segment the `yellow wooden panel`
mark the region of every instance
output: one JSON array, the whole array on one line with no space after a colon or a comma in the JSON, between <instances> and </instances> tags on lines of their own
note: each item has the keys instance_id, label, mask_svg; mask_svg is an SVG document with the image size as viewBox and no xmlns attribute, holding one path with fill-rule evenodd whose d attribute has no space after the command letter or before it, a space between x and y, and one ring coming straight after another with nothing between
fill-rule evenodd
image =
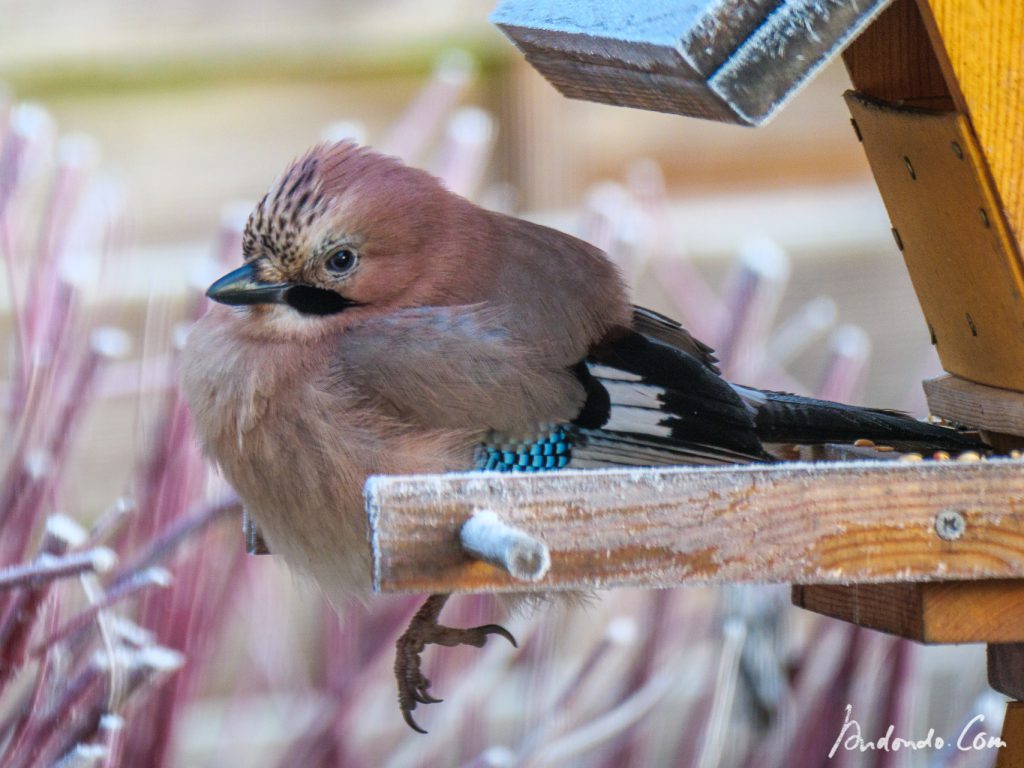
<instances>
[{"instance_id":1,"label":"yellow wooden panel","mask_svg":"<svg viewBox=\"0 0 1024 768\"><path fill-rule=\"evenodd\" d=\"M1024 232L1024 4L1018 0L920 0L922 16L932 38L940 64L946 71L952 94L960 110L967 114L986 157L991 174L1003 202L1006 217L1019 248Z\"/></svg>"},{"instance_id":2,"label":"yellow wooden panel","mask_svg":"<svg viewBox=\"0 0 1024 768\"><path fill-rule=\"evenodd\" d=\"M891 219L914 286L945 370L975 382L1024 392L1024 271L1003 217L998 214L999 206L980 150L965 118L957 113L899 109L847 94L847 102L857 126L870 164Z\"/></svg>"}]
</instances>

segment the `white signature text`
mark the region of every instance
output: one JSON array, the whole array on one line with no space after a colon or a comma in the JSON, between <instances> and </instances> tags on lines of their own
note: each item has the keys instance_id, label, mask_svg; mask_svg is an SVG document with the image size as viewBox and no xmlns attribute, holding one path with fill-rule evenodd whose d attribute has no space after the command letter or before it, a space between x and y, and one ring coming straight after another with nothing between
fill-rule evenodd
<instances>
[{"instance_id":1,"label":"white signature text","mask_svg":"<svg viewBox=\"0 0 1024 768\"><path fill-rule=\"evenodd\" d=\"M878 751L895 752L902 749L911 750L941 750L947 745L948 741L940 736L936 736L933 728L929 729L927 735L919 739L906 738L895 735L895 725L890 724L882 737L870 740L863 735L860 723L852 717L852 704L846 704L844 722L828 755L831 760L840 749L848 751ZM965 725L955 740L955 748L960 751L978 751L1006 747L1006 742L999 737L974 728L984 723L986 717L982 714L978 714Z\"/></svg>"}]
</instances>

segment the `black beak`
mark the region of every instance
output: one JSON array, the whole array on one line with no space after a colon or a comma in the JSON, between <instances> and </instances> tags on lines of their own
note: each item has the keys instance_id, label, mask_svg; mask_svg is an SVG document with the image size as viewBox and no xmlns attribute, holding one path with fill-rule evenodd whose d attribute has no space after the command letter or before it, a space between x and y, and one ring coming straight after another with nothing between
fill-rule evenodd
<instances>
[{"instance_id":1,"label":"black beak","mask_svg":"<svg viewBox=\"0 0 1024 768\"><path fill-rule=\"evenodd\" d=\"M206 296L220 303L230 305L248 305L286 302L286 292L294 286L289 283L268 283L259 280L254 267L250 264L245 264L217 280L206 290Z\"/></svg>"},{"instance_id":2,"label":"black beak","mask_svg":"<svg viewBox=\"0 0 1024 768\"><path fill-rule=\"evenodd\" d=\"M332 315L354 306L358 306L358 302L346 298L335 292L309 285L289 282L269 283L259 280L252 264L245 264L214 282L207 290L206 296L219 303L237 306L263 304L285 304L306 315Z\"/></svg>"}]
</instances>

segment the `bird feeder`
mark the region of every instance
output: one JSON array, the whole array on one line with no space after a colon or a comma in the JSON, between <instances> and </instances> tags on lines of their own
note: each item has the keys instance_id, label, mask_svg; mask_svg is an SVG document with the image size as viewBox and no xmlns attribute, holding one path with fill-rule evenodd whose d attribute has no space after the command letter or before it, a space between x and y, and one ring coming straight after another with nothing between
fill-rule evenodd
<instances>
[{"instance_id":1,"label":"bird feeder","mask_svg":"<svg viewBox=\"0 0 1024 768\"><path fill-rule=\"evenodd\" d=\"M990 685L1015 699L1024 699L1024 466L1013 457L981 461L905 462L871 451L832 447L806 456L834 460L733 467L599 470L527 475L466 474L370 478L366 491L377 590L388 592L528 591L747 582L792 583L793 603L810 610L924 643L987 642ZM902 254L947 376L923 383L933 414L979 429L1002 452L1024 446L1024 106L1024 4L939 0L701 0L639 4L596 0L502 0L492 18L538 71L568 97L750 125L764 122L831 58L841 53L854 86L845 101L892 222L894 247ZM1004 725L1000 767L1024 763L1024 703L1011 702Z\"/></svg>"}]
</instances>

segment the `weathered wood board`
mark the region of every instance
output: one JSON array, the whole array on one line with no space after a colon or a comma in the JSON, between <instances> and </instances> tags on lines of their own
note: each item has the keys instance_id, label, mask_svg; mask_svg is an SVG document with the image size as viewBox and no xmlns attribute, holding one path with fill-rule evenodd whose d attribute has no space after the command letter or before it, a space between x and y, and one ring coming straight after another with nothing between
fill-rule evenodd
<instances>
[{"instance_id":1,"label":"weathered wood board","mask_svg":"<svg viewBox=\"0 0 1024 768\"><path fill-rule=\"evenodd\" d=\"M897 583L841 585L798 585L793 587L792 601L795 605L821 614L924 643L975 643L982 642L1011 643L1024 641L1024 580L995 579L957 582Z\"/></svg>"},{"instance_id":2,"label":"weathered wood board","mask_svg":"<svg viewBox=\"0 0 1024 768\"><path fill-rule=\"evenodd\" d=\"M698 0L633 3L622 0L502 0L490 18L524 54L528 62L567 97L751 125L761 124L777 111L822 66L869 23L890 0Z\"/></svg>"},{"instance_id":3,"label":"weathered wood board","mask_svg":"<svg viewBox=\"0 0 1024 768\"><path fill-rule=\"evenodd\" d=\"M985 430L1008 435L1024 436L1024 393L981 385L953 376L942 376L923 382L930 412L938 416Z\"/></svg>"},{"instance_id":4,"label":"weathered wood board","mask_svg":"<svg viewBox=\"0 0 1024 768\"><path fill-rule=\"evenodd\" d=\"M995 761L995 768L1024 768L1024 703L1017 701L1008 702L1001 732L1001 739L1005 746L997 750Z\"/></svg>"},{"instance_id":5,"label":"weathered wood board","mask_svg":"<svg viewBox=\"0 0 1024 768\"><path fill-rule=\"evenodd\" d=\"M987 668L989 685L994 689L1013 698L1024 700L1024 643L991 643L987 649Z\"/></svg>"},{"instance_id":6,"label":"weathered wood board","mask_svg":"<svg viewBox=\"0 0 1024 768\"><path fill-rule=\"evenodd\" d=\"M532 591L725 582L851 583L1024 577L1024 462L993 460L969 462L894 462L802 463L716 468L668 468L562 472L543 475L473 473L431 476L370 478L366 490L376 590L389 592L470 591ZM547 544L552 564L544 579L527 587L493 566L472 560L459 546L459 529L475 510L492 509L502 520Z\"/></svg>"},{"instance_id":7,"label":"weathered wood board","mask_svg":"<svg viewBox=\"0 0 1024 768\"><path fill-rule=\"evenodd\" d=\"M894 228L894 233L945 370L981 384L1024 392L1024 270L1000 210L999 199L987 174L984 156L965 118L958 113L900 109L850 93L846 99Z\"/></svg>"},{"instance_id":8,"label":"weathered wood board","mask_svg":"<svg viewBox=\"0 0 1024 768\"><path fill-rule=\"evenodd\" d=\"M943 71L924 23L916 0L894 0L873 23L844 50L842 56L855 89L862 95L896 106L909 106L956 111Z\"/></svg>"}]
</instances>

